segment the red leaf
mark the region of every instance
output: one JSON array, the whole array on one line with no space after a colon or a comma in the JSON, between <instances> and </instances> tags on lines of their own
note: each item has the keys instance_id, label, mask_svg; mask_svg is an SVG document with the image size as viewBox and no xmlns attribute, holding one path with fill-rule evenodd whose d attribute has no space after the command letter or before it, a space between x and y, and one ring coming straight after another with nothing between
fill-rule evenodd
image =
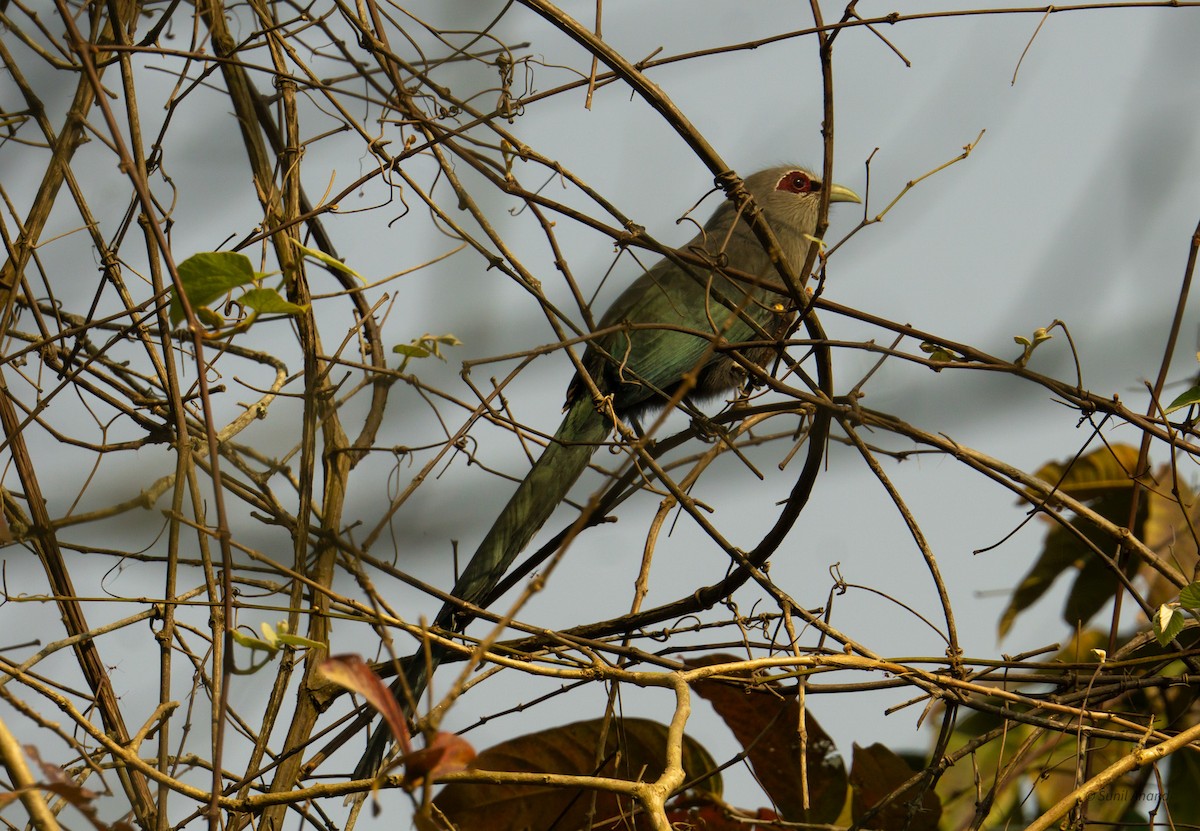
<instances>
[{"instance_id":1,"label":"red leaf","mask_svg":"<svg viewBox=\"0 0 1200 831\"><path fill-rule=\"evenodd\" d=\"M362 696L367 702L382 715L392 732L402 752L406 755L413 753L406 719L390 690L358 654L344 654L327 658L320 666L320 671L328 680Z\"/></svg>"},{"instance_id":2,"label":"red leaf","mask_svg":"<svg viewBox=\"0 0 1200 831\"><path fill-rule=\"evenodd\" d=\"M476 752L471 744L456 734L445 732L438 732L429 746L401 758L398 763L405 765L405 787L414 788L419 787L427 779L435 780L443 775L463 770L476 758Z\"/></svg>"}]
</instances>

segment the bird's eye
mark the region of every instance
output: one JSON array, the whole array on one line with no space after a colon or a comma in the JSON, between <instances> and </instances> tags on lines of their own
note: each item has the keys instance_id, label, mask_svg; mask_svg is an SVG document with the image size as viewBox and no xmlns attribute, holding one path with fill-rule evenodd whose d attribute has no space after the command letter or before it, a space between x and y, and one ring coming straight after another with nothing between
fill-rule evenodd
<instances>
[{"instance_id":1,"label":"bird's eye","mask_svg":"<svg viewBox=\"0 0 1200 831\"><path fill-rule=\"evenodd\" d=\"M817 189L814 185L813 180L806 174L800 171L791 171L781 178L776 189L779 190L799 194L808 193Z\"/></svg>"}]
</instances>

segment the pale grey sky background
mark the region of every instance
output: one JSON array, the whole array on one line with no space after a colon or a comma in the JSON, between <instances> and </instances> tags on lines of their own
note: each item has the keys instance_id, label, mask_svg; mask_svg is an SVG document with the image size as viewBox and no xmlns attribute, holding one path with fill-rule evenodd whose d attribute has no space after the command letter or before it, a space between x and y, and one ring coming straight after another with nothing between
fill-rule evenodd
<instances>
[{"instance_id":1,"label":"pale grey sky background","mask_svg":"<svg viewBox=\"0 0 1200 831\"><path fill-rule=\"evenodd\" d=\"M986 129L972 156L918 185L881 222L860 231L831 259L827 298L1013 358L1021 352L1012 339L1062 318L1071 329L1088 388L1145 406L1144 380L1156 374L1200 206L1200 10L1145 8L1057 13L1028 45L1042 15L1026 13L905 22L879 28L911 66L865 27L842 31L835 46L836 179L866 196L865 160L873 154L868 211L874 216L911 180L952 158ZM1016 653L1065 639L1058 590L998 644L995 626L1010 590L1038 552L1044 527L1035 521L992 550L1024 517L1012 494L971 474L952 459L929 456L886 466L920 523L949 582L965 649L974 658ZM581 90L531 104L511 129L590 183L661 241L681 244L692 227L673 223L711 187L711 176L659 116L621 84L601 87L589 112ZM650 74L739 174L791 160L820 168L821 87L815 39L801 38L655 69ZM855 453L835 444L808 507L770 568L775 581L811 608L825 603L835 562L848 582L882 590L940 621L933 585L896 511ZM895 414L1027 470L1074 454L1090 435L1041 388L990 374L928 370L891 360L867 384L864 405ZM399 296L384 324L388 344L450 331L463 341L446 362L411 367L428 382L471 400L458 363L550 344L554 334L528 296L469 252L385 286ZM257 220L235 124L221 95L200 90L175 117L166 147L166 170L179 187L172 241L177 259L244 237ZM807 3L707 2L605 3L603 37L631 61L741 42L812 25ZM421 489L394 518L394 540L402 567L440 586L451 584L450 539L468 556L509 495L510 486L457 460ZM658 502L648 497L625 505L618 524L592 530L577 542L547 591L527 608L524 619L550 628L576 624L627 611L646 525ZM451 249L453 242L432 232L419 205L402 221L403 206L351 214L383 198L374 183L327 223L348 263L372 281ZM774 471L780 448L755 456L769 478L760 483L729 461L707 475L698 494L719 511L713 519L739 544L752 546L798 470ZM931 737L917 728L920 707L883 716L910 692L810 699L811 709L847 755L853 743L926 748ZM835 600L834 624L882 655L941 655L942 641L909 613L869 592L853 590ZM727 563L684 518L657 546L650 603L673 598L723 575ZM589 66L585 53L531 13L514 5L493 34L539 58L532 87L547 90ZM541 358L506 393L519 420L553 432L571 369L564 355ZM552 297L569 308L569 296L529 213L511 215L516 202L489 190L478 197ZM601 714L601 689L565 695L523 717L500 718L469 735L478 747L533 729ZM419 466L381 454L356 474L349 513L371 526ZM304 160L308 191L319 195L332 175L337 190L372 168L351 137L333 137L310 147ZM440 438L438 422L414 392L397 386L378 446L415 446ZM595 290L614 259L611 241L561 218L556 230L577 280ZM463 699L446 724L453 730L553 687L514 677L490 682ZM172 467L166 453L150 448L83 496L86 509L124 499ZM439 29L475 30L497 15L502 3L426 2L418 13ZM105 149L95 146L94 200L111 234L129 194ZM69 310L84 314L96 281L93 263L65 243L41 252L51 269L79 271L79 295L65 298ZM279 401L268 419L242 436L270 454L294 443L299 408ZM520 476L523 458L511 436L481 426L474 432L485 463ZM132 596L155 591L159 577L134 563L92 585ZM700 703L689 729L722 761L738 747ZM1075 374L1066 340L1057 334L1032 359L1035 370L1068 380ZM52 503L66 510L89 473L47 439L42 452L58 454L64 470ZM665 719L673 704L664 692L624 690L624 712ZM1171 377L1182 382L1196 369L1197 319L1189 312ZM876 359L849 349L835 355L838 392L850 389ZM749 774L736 768L726 773L728 801L747 808L763 802ZM159 515L147 514L145 527L113 522L114 545L155 544ZM890 339L887 334L831 314L821 320L835 340ZM144 73L143 110L154 119L173 82L168 74ZM4 165L4 186L26 204L40 171ZM951 8L955 3L862 3L860 16ZM461 66L448 76L459 95L487 84L487 67ZM601 307L639 271L623 256L599 294ZM394 585L393 606L412 617L437 611L415 593ZM838 241L861 217L858 206L835 206L827 239ZM240 538L282 554L287 544L275 529L242 529ZM126 696L137 696L143 675L133 651L121 657ZM363 651L363 629L335 629L333 651ZM233 704L253 709L253 676L233 679ZM247 343L290 341L290 334L264 325L249 332ZM481 387L513 364L479 366L471 377ZM230 378L226 406L253 399ZM2 629L30 610L0 607ZM28 553L8 549L9 580ZM748 589L737 597L743 612L763 598ZM1135 432L1116 427L1109 440L1137 441ZM408 813L404 797L388 793L387 806ZM591 4L570 4L566 10L586 20ZM327 347L349 323L327 325ZM540 540L563 525L566 511L550 521ZM887 448L909 449L894 437L876 436ZM582 497L600 482L593 476L574 491Z\"/></svg>"}]
</instances>

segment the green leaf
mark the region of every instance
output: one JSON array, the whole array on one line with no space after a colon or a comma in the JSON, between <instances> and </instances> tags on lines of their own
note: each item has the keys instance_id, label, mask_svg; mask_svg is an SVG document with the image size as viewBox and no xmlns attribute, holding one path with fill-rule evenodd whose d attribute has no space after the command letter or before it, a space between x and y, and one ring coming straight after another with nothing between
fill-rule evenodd
<instances>
[{"instance_id":1,"label":"green leaf","mask_svg":"<svg viewBox=\"0 0 1200 831\"><path fill-rule=\"evenodd\" d=\"M193 255L178 265L177 272L190 306L195 310L206 306L225 295L234 288L252 282L260 276L254 272L251 262L245 255L233 252L206 252ZM185 317L183 306L177 294L173 290L169 312L172 326L178 325Z\"/></svg>"},{"instance_id":2,"label":"green leaf","mask_svg":"<svg viewBox=\"0 0 1200 831\"><path fill-rule=\"evenodd\" d=\"M273 628L263 623L261 627L267 640L273 643L306 648L325 649L326 645L320 642L290 633L286 619L281 621Z\"/></svg>"},{"instance_id":3,"label":"green leaf","mask_svg":"<svg viewBox=\"0 0 1200 831\"><path fill-rule=\"evenodd\" d=\"M1181 590L1179 597L1179 601L1182 606L1189 609L1200 609L1200 582L1193 582Z\"/></svg>"},{"instance_id":4,"label":"green leaf","mask_svg":"<svg viewBox=\"0 0 1200 831\"><path fill-rule=\"evenodd\" d=\"M433 356L441 360L446 360L441 350L441 346L459 346L463 343L453 334L434 335L427 333L414 339L407 344L398 344L393 346L393 352L403 355L404 359L400 367L400 371L404 371L407 367L409 360L416 358L425 358Z\"/></svg>"},{"instance_id":5,"label":"green leaf","mask_svg":"<svg viewBox=\"0 0 1200 831\"><path fill-rule=\"evenodd\" d=\"M1183 628L1185 623L1185 618L1183 614L1178 608L1171 605L1165 604L1159 608L1153 619L1153 628L1159 644L1165 646L1173 640Z\"/></svg>"},{"instance_id":6,"label":"green leaf","mask_svg":"<svg viewBox=\"0 0 1200 831\"><path fill-rule=\"evenodd\" d=\"M431 342L436 345L455 346L460 346L464 343L451 333L435 336L426 334L421 340ZM435 347L434 351L440 355L440 353Z\"/></svg>"},{"instance_id":7,"label":"green leaf","mask_svg":"<svg viewBox=\"0 0 1200 831\"><path fill-rule=\"evenodd\" d=\"M1068 516L1068 527L1055 520L1047 533L1042 553L1016 589L1000 621L999 633L1003 638L1017 616L1042 597L1059 576L1073 573L1076 578L1064 609L1064 620L1072 627L1089 619L1110 600L1118 585L1106 560L1095 555L1092 547L1115 555L1118 541L1087 520ZM1083 457L1045 464L1036 474L1037 478L1056 486L1058 491L1086 504L1099 515L1120 528L1129 522L1133 487L1132 471L1137 466L1138 448L1127 445L1103 446ZM1149 511L1150 497L1139 501L1132 532L1141 539ZM1060 503L1053 498L1045 499L1031 490L1027 496L1031 504L1058 508ZM1129 556L1125 566L1126 575L1131 577L1141 564L1140 557Z\"/></svg>"},{"instance_id":8,"label":"green leaf","mask_svg":"<svg viewBox=\"0 0 1200 831\"><path fill-rule=\"evenodd\" d=\"M1046 341L1053 338L1045 327L1035 329L1032 340L1023 336L1014 336L1014 342L1023 347L1023 354L1013 362L1021 368L1027 364L1037 346Z\"/></svg>"},{"instance_id":9,"label":"green leaf","mask_svg":"<svg viewBox=\"0 0 1200 831\"><path fill-rule=\"evenodd\" d=\"M398 344L393 346L392 351L399 354L403 355L408 358L422 358L429 357L431 353L429 350L413 345Z\"/></svg>"},{"instance_id":10,"label":"green leaf","mask_svg":"<svg viewBox=\"0 0 1200 831\"><path fill-rule=\"evenodd\" d=\"M326 645L318 641L298 635L288 634L277 634L277 641L279 644L296 647L316 649L325 649Z\"/></svg>"},{"instance_id":11,"label":"green leaf","mask_svg":"<svg viewBox=\"0 0 1200 831\"><path fill-rule=\"evenodd\" d=\"M1195 754L1185 749L1170 756L1170 766L1165 789L1163 793L1168 807L1167 815L1175 828L1193 827L1200 823L1200 802L1195 796L1200 788L1200 763Z\"/></svg>"},{"instance_id":12,"label":"green leaf","mask_svg":"<svg viewBox=\"0 0 1200 831\"><path fill-rule=\"evenodd\" d=\"M1062 619L1069 627L1081 622L1087 622L1111 600L1116 590L1116 582L1112 576L1112 569L1108 562L1089 551L1081 553L1082 561L1063 608ZM1086 537L1094 541L1100 549L1111 548L1111 542L1090 524L1079 522ZM1140 558L1130 555L1124 569L1126 576L1132 579L1141 564ZM1072 545L1078 541L1072 536Z\"/></svg>"},{"instance_id":13,"label":"green leaf","mask_svg":"<svg viewBox=\"0 0 1200 831\"><path fill-rule=\"evenodd\" d=\"M958 748L995 728L1004 728L999 740L987 742L949 768L935 785L944 809L939 826L944 829L977 828L1015 831L1028 825L1031 818L1049 809L1078 787L1077 766L1083 764L1077 755L1080 749L1072 742L1064 742L1061 734L1049 734L1043 727L1013 722L1010 715L961 712L947 745ZM1099 797L1094 796L1087 806L1088 827L1146 828L1147 824L1122 826L1112 825L1128 816L1129 808L1147 804L1141 796L1146 785L1140 771L1135 770L1107 783ZM1103 631L1083 630L1073 642L1068 642L1047 662L1090 663L1095 648L1107 645L1107 625ZM1091 743L1088 751L1093 770L1103 770L1138 747L1133 743L1110 741ZM1105 706L1108 710L1145 712L1127 696L1109 699ZM867 826L875 829L904 828L902 815L896 825L889 825L881 818ZM980 781L988 771L986 803L980 804ZM1161 648L1151 641L1145 648L1147 654L1160 654ZM1016 689L1039 693L1042 688L1018 683ZM1021 712L1026 705L1015 705L1014 711ZM978 816L981 807L986 808L986 816Z\"/></svg>"},{"instance_id":14,"label":"green leaf","mask_svg":"<svg viewBox=\"0 0 1200 831\"><path fill-rule=\"evenodd\" d=\"M1194 386L1174 399L1171 404L1166 407L1164 412L1168 415L1181 409L1200 403L1200 386Z\"/></svg>"},{"instance_id":15,"label":"green leaf","mask_svg":"<svg viewBox=\"0 0 1200 831\"><path fill-rule=\"evenodd\" d=\"M284 298L279 292L273 289L258 288L248 290L237 299L239 303L259 314L272 313L295 315L305 312L308 307L292 303Z\"/></svg>"},{"instance_id":16,"label":"green leaf","mask_svg":"<svg viewBox=\"0 0 1200 831\"><path fill-rule=\"evenodd\" d=\"M205 326L211 329L218 329L225 325L226 322L224 316L213 310L205 306L201 306L193 309L198 320Z\"/></svg>"},{"instance_id":17,"label":"green leaf","mask_svg":"<svg viewBox=\"0 0 1200 831\"><path fill-rule=\"evenodd\" d=\"M306 257L316 260L330 268L343 272L351 276L365 284L366 280L361 275L341 261L331 256L320 250L311 248L293 240L295 246L303 252Z\"/></svg>"},{"instance_id":18,"label":"green leaf","mask_svg":"<svg viewBox=\"0 0 1200 831\"><path fill-rule=\"evenodd\" d=\"M230 633L236 643L251 650L264 651L274 654L278 648L275 644L245 634L234 628Z\"/></svg>"},{"instance_id":19,"label":"green leaf","mask_svg":"<svg viewBox=\"0 0 1200 831\"><path fill-rule=\"evenodd\" d=\"M277 625L273 626L265 622L261 623L260 627L263 637L257 638L243 633L236 629L230 632L235 642L248 649L267 652L273 655L284 645L303 648L326 649L326 645L317 641L289 633L286 621L280 621Z\"/></svg>"},{"instance_id":20,"label":"green leaf","mask_svg":"<svg viewBox=\"0 0 1200 831\"><path fill-rule=\"evenodd\" d=\"M942 345L932 341L924 341L918 346L922 351L931 356L933 360L952 361L956 360L961 357Z\"/></svg>"}]
</instances>

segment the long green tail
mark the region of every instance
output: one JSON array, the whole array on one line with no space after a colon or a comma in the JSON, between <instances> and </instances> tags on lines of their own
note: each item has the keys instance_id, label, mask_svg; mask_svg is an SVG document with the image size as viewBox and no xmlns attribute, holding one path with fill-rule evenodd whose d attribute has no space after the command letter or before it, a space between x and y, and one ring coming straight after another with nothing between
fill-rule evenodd
<instances>
[{"instance_id":1,"label":"long green tail","mask_svg":"<svg viewBox=\"0 0 1200 831\"><path fill-rule=\"evenodd\" d=\"M598 444L606 438L611 428L596 410L590 398L580 396L567 412L551 443L536 462L493 524L455 585L451 594L472 604L485 597L504 575L514 560L548 519L586 467ZM438 625L444 625L453 614L453 608L447 607L438 614Z\"/></svg>"},{"instance_id":2,"label":"long green tail","mask_svg":"<svg viewBox=\"0 0 1200 831\"><path fill-rule=\"evenodd\" d=\"M608 420L599 414L589 396L580 395L567 412L554 437L494 522L452 590L453 596L474 604L486 597L502 578L512 563L547 520L585 469L598 444L607 437L611 429ZM435 646L432 650L430 666L421 652L404 660L404 676L413 699L419 701L429 677L445 656L445 652ZM354 775L356 779L375 775L391 738L384 728L374 733ZM446 603L435 619L435 626L452 629L457 606ZM399 682L393 684L393 693L400 691ZM404 703L407 699L401 694L397 696Z\"/></svg>"}]
</instances>

